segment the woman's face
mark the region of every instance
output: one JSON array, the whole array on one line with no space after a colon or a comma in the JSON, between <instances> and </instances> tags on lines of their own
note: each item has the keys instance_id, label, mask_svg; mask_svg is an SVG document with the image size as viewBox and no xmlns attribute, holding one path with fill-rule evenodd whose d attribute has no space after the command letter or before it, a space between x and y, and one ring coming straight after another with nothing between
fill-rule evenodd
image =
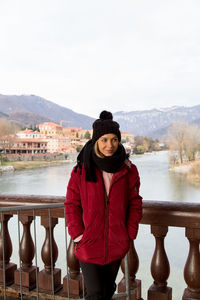
<instances>
[{"instance_id":1,"label":"woman's face","mask_svg":"<svg viewBox=\"0 0 200 300\"><path fill-rule=\"evenodd\" d=\"M119 143L118 137L114 134L106 134L102 136L97 140L97 142L98 148L101 153L105 156L111 156L117 151Z\"/></svg>"}]
</instances>

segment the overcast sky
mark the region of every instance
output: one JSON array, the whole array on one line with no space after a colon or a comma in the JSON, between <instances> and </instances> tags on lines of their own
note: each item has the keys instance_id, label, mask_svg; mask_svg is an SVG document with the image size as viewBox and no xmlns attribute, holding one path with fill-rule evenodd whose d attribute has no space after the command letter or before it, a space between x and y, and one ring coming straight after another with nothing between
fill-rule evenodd
<instances>
[{"instance_id":1,"label":"overcast sky","mask_svg":"<svg viewBox=\"0 0 200 300\"><path fill-rule=\"evenodd\" d=\"M176 105L192 106L200 104L200 0L194 0L111 0L97 0L0 0L0 94L35 94L80 113L96 117L103 108L114 112L122 110L127 111L165 107Z\"/></svg>"}]
</instances>

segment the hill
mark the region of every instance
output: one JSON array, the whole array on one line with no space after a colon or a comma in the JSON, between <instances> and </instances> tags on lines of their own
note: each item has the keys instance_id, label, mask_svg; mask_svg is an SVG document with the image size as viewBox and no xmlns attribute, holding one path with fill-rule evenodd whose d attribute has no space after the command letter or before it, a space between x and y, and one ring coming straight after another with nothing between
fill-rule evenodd
<instances>
[{"instance_id":1,"label":"hill","mask_svg":"<svg viewBox=\"0 0 200 300\"><path fill-rule=\"evenodd\" d=\"M58 123L62 120L70 121L67 126L82 127L80 128L86 129L91 128L94 119L88 116L81 114L79 114L70 109L58 105L52 102L40 97L33 95L23 95L19 96L13 95L0 95L0 111L3 113L8 115L8 119L16 121L26 126L33 125L47 121L53 121Z\"/></svg>"},{"instance_id":2,"label":"hill","mask_svg":"<svg viewBox=\"0 0 200 300\"><path fill-rule=\"evenodd\" d=\"M177 106L164 109L156 109L140 111L125 112L121 111L114 114L114 118L120 123L121 128L126 131L132 132L136 135L148 136L149 137L161 139L164 134L166 134L167 130L171 123L179 121L183 121L199 125L200 121L199 117L200 115L200 105L196 106L190 107Z\"/></svg>"},{"instance_id":3,"label":"hill","mask_svg":"<svg viewBox=\"0 0 200 300\"><path fill-rule=\"evenodd\" d=\"M72 126L88 129L92 128L92 124L94 119L83 114L79 114L70 109L58 105L41 97L33 95L10 96L4 95L0 95L0 118L4 117L17 123L26 126L33 125L47 121L52 121L58 123L62 120L69 121L71 122L62 124L65 126ZM130 132L136 135L146 136L160 139L166 132L171 123L179 121L186 121L186 122L200 125L200 105L191 107L177 106L159 109L126 112L122 111L113 114L115 120L119 122L121 130Z\"/></svg>"}]
</instances>

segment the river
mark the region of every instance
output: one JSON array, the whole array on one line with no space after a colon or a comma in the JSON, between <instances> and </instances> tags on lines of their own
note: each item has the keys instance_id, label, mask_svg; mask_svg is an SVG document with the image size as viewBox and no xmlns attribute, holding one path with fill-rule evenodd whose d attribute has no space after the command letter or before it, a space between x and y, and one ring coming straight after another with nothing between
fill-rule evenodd
<instances>
[{"instance_id":1,"label":"river","mask_svg":"<svg viewBox=\"0 0 200 300\"><path fill-rule=\"evenodd\" d=\"M144 200L174 201L183 202L199 202L200 188L193 186L186 182L183 176L169 172L168 155L166 151L136 156L131 158L138 168L141 180L141 188L140 192ZM74 164L70 163L64 165L56 166L6 173L0 175L0 193L15 194L55 195L64 196L66 192L66 188L72 168ZM184 228L174 228L170 227L165 241L165 245L170 263L171 271L168 283L173 289L173 299L181 299L185 285L183 277L183 271L188 252L188 242L185 236ZM150 232L150 226L141 225L138 236L135 242L136 247L140 261L140 266L136 277L142 280L143 292L144 299L146 299L146 293L149 287L153 282L150 271L151 260L154 250L154 239ZM63 261L59 258L56 266L63 265ZM58 230L55 230L55 237L59 237ZM12 221L9 227L12 232ZM60 242L63 242L63 237L60 237ZM12 240L16 238L13 235ZM63 248L62 245L58 247Z\"/></svg>"},{"instance_id":2,"label":"river","mask_svg":"<svg viewBox=\"0 0 200 300\"><path fill-rule=\"evenodd\" d=\"M141 180L141 194L145 200L175 201L182 202L199 202L199 188L191 185L185 181L184 176L176 174L167 170L169 169L167 150L162 152L158 152L136 156L132 158L132 160L138 168ZM66 188L73 164L69 162L69 164L20 171L0 174L0 193L17 194L27 194L50 195L58 195L63 196L66 192Z\"/></svg>"}]
</instances>

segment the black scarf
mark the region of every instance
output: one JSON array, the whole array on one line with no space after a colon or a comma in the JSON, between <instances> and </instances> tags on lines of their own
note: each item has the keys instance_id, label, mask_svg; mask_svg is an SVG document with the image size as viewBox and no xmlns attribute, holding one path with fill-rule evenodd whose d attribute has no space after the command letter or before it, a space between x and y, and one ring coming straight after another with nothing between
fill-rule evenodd
<instances>
[{"instance_id":1,"label":"black scarf","mask_svg":"<svg viewBox=\"0 0 200 300\"><path fill-rule=\"evenodd\" d=\"M85 145L79 154L77 158L77 164L74 171L75 173L77 170L77 168L81 168L79 169L82 170L82 164L84 164L84 166L86 173L86 181L96 182L96 178L95 167L110 173L114 173L118 171L124 162L127 157L128 159L128 157L122 144L119 144L117 151L111 156L106 156L102 158L99 157L95 154L94 149L94 145L92 140L89 140Z\"/></svg>"}]
</instances>

